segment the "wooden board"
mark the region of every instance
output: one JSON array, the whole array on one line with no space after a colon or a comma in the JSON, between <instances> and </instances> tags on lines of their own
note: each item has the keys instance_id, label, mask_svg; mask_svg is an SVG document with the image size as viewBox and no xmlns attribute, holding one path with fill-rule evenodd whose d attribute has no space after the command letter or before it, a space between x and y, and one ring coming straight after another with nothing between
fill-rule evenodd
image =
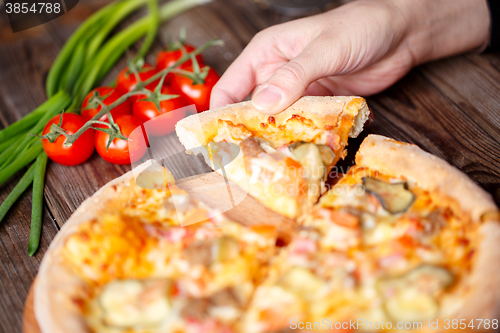
<instances>
[{"instance_id":1,"label":"wooden board","mask_svg":"<svg viewBox=\"0 0 500 333\"><path fill-rule=\"evenodd\" d=\"M335 169L340 172L345 171L354 158L354 152L366 133L376 133L417 144L424 149L446 160L466 173L494 196L496 203L500 202L500 53L472 53L430 63L414 69L403 79L385 92L369 98L368 102L375 115L375 121L359 139L349 141L350 152L346 160ZM0 225L0 332L21 332L24 302L43 256L51 241L74 210L88 197L104 184L129 170L128 166L118 166L106 163L95 154L90 160L78 167L66 167L49 162L46 180L42 236L40 247L34 258L27 255L31 212L31 190L22 195ZM64 43L81 22L110 0L83 0L67 14L51 22L13 35L6 15L0 15L0 129L31 111L46 99L44 82L51 65ZM192 10L162 25L157 41L146 59L154 64L156 53L166 42L169 35L176 36L182 26L187 28L189 42L199 46L211 38L223 38L226 46L210 49L203 53L205 62L222 74L256 33L266 27L292 19L262 7L264 0L216 0L211 3ZM206 170L202 162L185 159L175 162L173 171L184 177L184 171ZM0 188L0 203L5 199L22 175L20 172ZM123 58L103 82L108 84L125 64ZM179 141L172 136L166 149L179 149ZM349 0L332 1L331 8Z\"/></svg>"},{"instance_id":2,"label":"wooden board","mask_svg":"<svg viewBox=\"0 0 500 333\"><path fill-rule=\"evenodd\" d=\"M205 203L210 207L218 210L231 220L247 225L255 224L256 221L280 226L283 231L293 227L293 221L261 205L258 201L234 184L225 180L221 175L215 172L210 172L194 176L184 178L176 181L177 186L186 191L194 198ZM32 283L25 304L23 318L23 333L39 333L40 331L34 313L33 300L34 302L33 287Z\"/></svg>"}]
</instances>

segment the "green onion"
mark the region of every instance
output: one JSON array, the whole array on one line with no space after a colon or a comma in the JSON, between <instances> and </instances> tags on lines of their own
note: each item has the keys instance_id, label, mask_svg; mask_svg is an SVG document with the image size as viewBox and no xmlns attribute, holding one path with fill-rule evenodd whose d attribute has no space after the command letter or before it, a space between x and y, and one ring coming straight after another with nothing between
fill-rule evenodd
<instances>
[{"instance_id":1,"label":"green onion","mask_svg":"<svg viewBox=\"0 0 500 333\"><path fill-rule=\"evenodd\" d=\"M52 97L57 91L58 86L59 88L61 74L65 69L72 56L73 51L78 43L83 39L86 33L90 30L94 30L99 21L114 13L115 8L122 2L114 2L103 8L94 14L83 23L80 26L65 44L53 64L50 70L47 78L46 87L47 96Z\"/></svg>"},{"instance_id":2,"label":"green onion","mask_svg":"<svg viewBox=\"0 0 500 333\"><path fill-rule=\"evenodd\" d=\"M38 248L39 244L42 226L43 208L43 194L45 173L48 156L44 153L39 154L35 163L35 167L33 177L32 211L31 225L28 252L31 257L35 253Z\"/></svg>"},{"instance_id":3,"label":"green onion","mask_svg":"<svg viewBox=\"0 0 500 333\"><path fill-rule=\"evenodd\" d=\"M51 106L51 108L45 112L45 113L37 123L30 129L29 133L39 135L42 133L43 129L49 120L54 116L62 111L65 107L69 105L71 98L63 91L61 91L53 97L59 96ZM19 158L22 158L24 152L37 138L30 136L26 135L16 146L11 146L0 155L0 170L2 171L13 161Z\"/></svg>"},{"instance_id":4,"label":"green onion","mask_svg":"<svg viewBox=\"0 0 500 333\"><path fill-rule=\"evenodd\" d=\"M60 98L66 93L62 92L59 92L40 105L40 106L21 119L13 123L4 129L0 130L0 141L2 141L10 138L14 135L20 132L25 131L29 129L37 123L47 110L57 103Z\"/></svg>"},{"instance_id":5,"label":"green onion","mask_svg":"<svg viewBox=\"0 0 500 333\"><path fill-rule=\"evenodd\" d=\"M0 131L0 141L6 140L12 137L12 135L18 134L20 132L27 130L33 126L43 115L46 111L47 105L51 104L52 100L50 99L42 104L23 118L13 123L7 127Z\"/></svg>"},{"instance_id":6,"label":"green onion","mask_svg":"<svg viewBox=\"0 0 500 333\"><path fill-rule=\"evenodd\" d=\"M20 133L18 134L13 136L9 139L0 143L0 154L10 147L14 146L16 142L17 142L26 134L22 133Z\"/></svg>"},{"instance_id":7,"label":"green onion","mask_svg":"<svg viewBox=\"0 0 500 333\"><path fill-rule=\"evenodd\" d=\"M43 151L41 140L26 134L40 135L49 120L66 108L77 110L83 98L109 71L128 48L146 34L146 37L137 55L141 57L145 55L153 43L160 23L196 5L208 2L210 0L173 0L158 9L157 0L121 0L108 5L85 20L65 44L50 69L46 83L47 101L17 122L0 131L0 186L16 173L36 159L7 198L0 206L0 221L4 218L7 212L33 181L32 220L28 252L30 256L34 254L39 246L42 223L44 178L48 156ZM146 3L148 4L149 14L121 31L106 41L107 37L125 17Z\"/></svg>"},{"instance_id":8,"label":"green onion","mask_svg":"<svg viewBox=\"0 0 500 333\"><path fill-rule=\"evenodd\" d=\"M93 62L86 67L80 80L73 91L73 95L77 96L78 100L81 101L97 82L103 79L103 78L127 49L149 31L151 17L148 15L132 24L114 36L104 45L96 56ZM159 11L159 17L162 22L167 20L197 5L208 2L205 0L174 0L162 6Z\"/></svg>"},{"instance_id":9,"label":"green onion","mask_svg":"<svg viewBox=\"0 0 500 333\"><path fill-rule=\"evenodd\" d=\"M77 80L84 67L86 55L86 47L84 43L79 43L75 48L73 56L70 62L64 77L60 84L60 89L64 89L66 91L70 91Z\"/></svg>"},{"instance_id":10,"label":"green onion","mask_svg":"<svg viewBox=\"0 0 500 333\"><path fill-rule=\"evenodd\" d=\"M0 187L4 183L13 175L22 168L29 164L32 161L43 151L42 145L40 141L38 141L32 146L28 149L19 157L0 171Z\"/></svg>"},{"instance_id":11,"label":"green onion","mask_svg":"<svg viewBox=\"0 0 500 333\"><path fill-rule=\"evenodd\" d=\"M103 42L109 34L123 19L129 15L138 8L142 6L146 3L146 0L135 0L133 1L129 1L125 3L121 4L121 7L116 9L112 16L93 38L89 44L88 49L89 54L94 55Z\"/></svg>"},{"instance_id":12,"label":"green onion","mask_svg":"<svg viewBox=\"0 0 500 333\"><path fill-rule=\"evenodd\" d=\"M155 0L148 0L148 6L149 12L151 17L149 30L143 43L137 55L136 56L136 60L140 58L145 56L148 51L153 43L156 36L160 21L158 6L158 2Z\"/></svg>"},{"instance_id":13,"label":"green onion","mask_svg":"<svg viewBox=\"0 0 500 333\"><path fill-rule=\"evenodd\" d=\"M27 171L23 176L16 186L0 206L0 222L1 222L9 210L21 195L29 186L32 183L33 179L34 168L37 163L33 163Z\"/></svg>"}]
</instances>

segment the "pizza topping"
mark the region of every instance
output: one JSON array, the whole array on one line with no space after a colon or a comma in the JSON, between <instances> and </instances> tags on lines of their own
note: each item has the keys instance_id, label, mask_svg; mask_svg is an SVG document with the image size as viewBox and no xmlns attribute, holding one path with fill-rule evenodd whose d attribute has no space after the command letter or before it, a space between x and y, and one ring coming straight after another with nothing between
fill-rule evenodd
<instances>
[{"instance_id":1,"label":"pizza topping","mask_svg":"<svg viewBox=\"0 0 500 333\"><path fill-rule=\"evenodd\" d=\"M240 146L244 156L251 157L257 157L261 153L265 153L265 151L261 146L259 141L253 137L249 137L240 142Z\"/></svg>"},{"instance_id":2,"label":"pizza topping","mask_svg":"<svg viewBox=\"0 0 500 333\"><path fill-rule=\"evenodd\" d=\"M238 143L240 141L252 136L252 132L249 130L242 124L235 125L230 121L219 119L218 122L218 133L211 141L217 142L226 141L234 143Z\"/></svg>"},{"instance_id":3,"label":"pizza topping","mask_svg":"<svg viewBox=\"0 0 500 333\"><path fill-rule=\"evenodd\" d=\"M243 307L243 302L239 297L233 288L226 288L216 292L209 297L203 298L188 298L180 311L181 316L189 320L194 320L200 322L204 322L211 318L215 318L226 323L237 320L241 315L241 310Z\"/></svg>"},{"instance_id":4,"label":"pizza topping","mask_svg":"<svg viewBox=\"0 0 500 333\"><path fill-rule=\"evenodd\" d=\"M394 183L393 184L370 177L363 177L363 186L368 192L376 197L387 211L392 214L396 214L404 212L412 205L415 199L415 195L409 190L406 182Z\"/></svg>"},{"instance_id":5,"label":"pizza topping","mask_svg":"<svg viewBox=\"0 0 500 333\"><path fill-rule=\"evenodd\" d=\"M171 284L166 280L151 280L147 281L131 280L116 280L106 285L99 298L99 303L102 309L102 319L105 325L122 328L141 328L150 327L158 324L166 317L171 309L167 294Z\"/></svg>"},{"instance_id":6,"label":"pizza topping","mask_svg":"<svg viewBox=\"0 0 500 333\"><path fill-rule=\"evenodd\" d=\"M316 293L324 286L324 282L320 279L308 269L301 267L293 267L283 274L277 282L277 285L281 287L285 290L304 297L310 297Z\"/></svg>"},{"instance_id":7,"label":"pizza topping","mask_svg":"<svg viewBox=\"0 0 500 333\"><path fill-rule=\"evenodd\" d=\"M439 312L439 307L435 298L429 295L416 292L415 290L411 288L407 290L401 290L393 297L386 301L385 308L389 316L395 320L408 322L415 321L422 321L434 318Z\"/></svg>"},{"instance_id":8,"label":"pizza topping","mask_svg":"<svg viewBox=\"0 0 500 333\"><path fill-rule=\"evenodd\" d=\"M342 209L340 210L335 210L331 211L331 220L338 225L350 228L357 228L359 224L359 218L347 210L346 209Z\"/></svg>"},{"instance_id":9,"label":"pizza topping","mask_svg":"<svg viewBox=\"0 0 500 333\"><path fill-rule=\"evenodd\" d=\"M210 299L211 304L218 307L223 306L241 307L243 305L241 300L232 288L225 288L211 296Z\"/></svg>"},{"instance_id":10,"label":"pizza topping","mask_svg":"<svg viewBox=\"0 0 500 333\"><path fill-rule=\"evenodd\" d=\"M325 179L327 171L320 152L318 146L312 143L296 143L294 148L292 149L292 153L297 161L304 167L304 174L305 178L314 179Z\"/></svg>"},{"instance_id":11,"label":"pizza topping","mask_svg":"<svg viewBox=\"0 0 500 333\"><path fill-rule=\"evenodd\" d=\"M239 143L240 141L252 136L257 136L270 142L274 148L289 144L294 141L302 141L325 145L338 152L342 149L342 138L330 128L326 129L316 127L313 121L298 115L294 115L283 125L276 126L275 121L270 121L263 123L257 128L248 128L242 124L235 124L228 120L218 119L218 133L211 141L219 142L224 141L235 143Z\"/></svg>"},{"instance_id":12,"label":"pizza topping","mask_svg":"<svg viewBox=\"0 0 500 333\"><path fill-rule=\"evenodd\" d=\"M324 236L320 239L320 243L322 247L328 249L332 249L340 251L346 251L351 248L356 247L360 244L361 240L361 234L358 228L347 227L339 225L340 224L330 222L328 225L324 226Z\"/></svg>"},{"instance_id":13,"label":"pizza topping","mask_svg":"<svg viewBox=\"0 0 500 333\"><path fill-rule=\"evenodd\" d=\"M317 146L320 152L321 158L323 162L328 169L334 164L335 160L335 155L331 148L329 146L321 144L317 144Z\"/></svg>"},{"instance_id":14,"label":"pizza topping","mask_svg":"<svg viewBox=\"0 0 500 333\"><path fill-rule=\"evenodd\" d=\"M199 265L208 266L215 262L223 262L235 259L240 254L240 246L237 240L228 236L225 236L215 239L198 240L186 247L183 251L184 258L190 263L194 265Z\"/></svg>"},{"instance_id":15,"label":"pizza topping","mask_svg":"<svg viewBox=\"0 0 500 333\"><path fill-rule=\"evenodd\" d=\"M296 237L289 245L289 250L291 255L296 255L311 254L316 252L317 250L317 244L315 241L308 238L300 237Z\"/></svg>"},{"instance_id":16,"label":"pizza topping","mask_svg":"<svg viewBox=\"0 0 500 333\"><path fill-rule=\"evenodd\" d=\"M451 273L443 267L432 265L422 265L411 271L402 277L384 280L379 282L378 287L385 300L385 308L389 316L396 320L405 321L419 321L434 318L439 312L439 307L435 297L441 292L452 284L454 279Z\"/></svg>"},{"instance_id":17,"label":"pizza topping","mask_svg":"<svg viewBox=\"0 0 500 333\"><path fill-rule=\"evenodd\" d=\"M187 300L180 313L182 317L202 322L208 319L208 309L210 305L209 301L206 299L191 299L191 298Z\"/></svg>"},{"instance_id":18,"label":"pizza topping","mask_svg":"<svg viewBox=\"0 0 500 333\"><path fill-rule=\"evenodd\" d=\"M215 246L213 248L213 254L217 261L223 262L230 261L234 259L239 255L240 251L240 245L237 240L231 237L225 236L217 239Z\"/></svg>"},{"instance_id":19,"label":"pizza topping","mask_svg":"<svg viewBox=\"0 0 500 333\"><path fill-rule=\"evenodd\" d=\"M442 289L448 287L453 283L454 279L451 273L446 269L442 267L431 265L423 265L416 268L409 273L406 277L407 280L422 292L432 293L433 294Z\"/></svg>"},{"instance_id":20,"label":"pizza topping","mask_svg":"<svg viewBox=\"0 0 500 333\"><path fill-rule=\"evenodd\" d=\"M215 241L211 240L204 240L200 241L197 241L191 244L183 250L183 255L186 260L190 263L194 265L198 265L209 266L213 262L212 247Z\"/></svg>"}]
</instances>

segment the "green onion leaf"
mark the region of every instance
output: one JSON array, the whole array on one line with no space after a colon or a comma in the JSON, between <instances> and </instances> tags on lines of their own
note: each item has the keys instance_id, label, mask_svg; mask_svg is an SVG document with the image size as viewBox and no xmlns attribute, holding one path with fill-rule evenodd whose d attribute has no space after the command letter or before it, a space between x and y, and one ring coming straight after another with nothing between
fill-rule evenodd
<instances>
[{"instance_id":1,"label":"green onion leaf","mask_svg":"<svg viewBox=\"0 0 500 333\"><path fill-rule=\"evenodd\" d=\"M9 210L21 195L29 186L33 180L34 168L37 163L33 163L27 171L23 176L16 186L0 206L0 222L1 222Z\"/></svg>"},{"instance_id":2,"label":"green onion leaf","mask_svg":"<svg viewBox=\"0 0 500 333\"><path fill-rule=\"evenodd\" d=\"M48 157L45 153L39 154L35 163L35 166L33 178L33 186L32 209L32 214L28 253L32 257L38 248L39 244L42 226L43 208L43 194L45 174Z\"/></svg>"}]
</instances>

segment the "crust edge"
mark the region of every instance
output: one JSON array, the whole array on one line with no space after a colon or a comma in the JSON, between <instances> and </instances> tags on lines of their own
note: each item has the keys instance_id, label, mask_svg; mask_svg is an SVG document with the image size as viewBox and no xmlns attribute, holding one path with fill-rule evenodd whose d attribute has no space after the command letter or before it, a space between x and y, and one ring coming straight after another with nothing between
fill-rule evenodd
<instances>
[{"instance_id":1,"label":"crust edge","mask_svg":"<svg viewBox=\"0 0 500 333\"><path fill-rule=\"evenodd\" d=\"M148 160L136 168L109 182L90 197L86 199L65 223L50 245L41 263L34 287L34 307L35 317L42 333L86 333L91 332L82 317L76 303L70 300L80 295L85 287L85 283L65 267L59 253L68 237L76 231L80 225L96 217L107 205L111 201L117 200L117 196L124 195L128 196L132 193L124 193L119 189L129 186L131 180L137 175L154 164L154 160ZM123 197L119 199L124 201L128 197Z\"/></svg>"},{"instance_id":2,"label":"crust edge","mask_svg":"<svg viewBox=\"0 0 500 333\"><path fill-rule=\"evenodd\" d=\"M356 137L361 132L366 121L369 117L370 111L364 98L355 96L306 96L301 98L281 113L272 116L277 126L284 124L295 114L303 116L312 120L317 128L322 128L328 124L336 124L343 112L354 113L355 118L354 123L349 133L349 137ZM190 116L178 122L176 126L176 132L181 142L188 150L209 143L206 141L216 135L218 129L217 120L221 119L247 123L250 122L266 123L270 116L262 113L254 107L251 102L242 102L229 105Z\"/></svg>"},{"instance_id":3,"label":"crust edge","mask_svg":"<svg viewBox=\"0 0 500 333\"><path fill-rule=\"evenodd\" d=\"M356 155L356 164L377 170L382 173L399 177L405 177L409 182L429 191L444 194L443 201L450 197L457 202L470 216L473 222L482 223L479 230L481 239L473 266L472 272L464 282L461 291L466 295L462 300L462 306L452 315L458 319L472 319L483 318L496 319L500 314L500 277L498 273L500 258L500 222L498 209L491 195L463 173L443 160L422 150L417 145L402 143L380 135L369 135L363 142Z\"/></svg>"}]
</instances>

